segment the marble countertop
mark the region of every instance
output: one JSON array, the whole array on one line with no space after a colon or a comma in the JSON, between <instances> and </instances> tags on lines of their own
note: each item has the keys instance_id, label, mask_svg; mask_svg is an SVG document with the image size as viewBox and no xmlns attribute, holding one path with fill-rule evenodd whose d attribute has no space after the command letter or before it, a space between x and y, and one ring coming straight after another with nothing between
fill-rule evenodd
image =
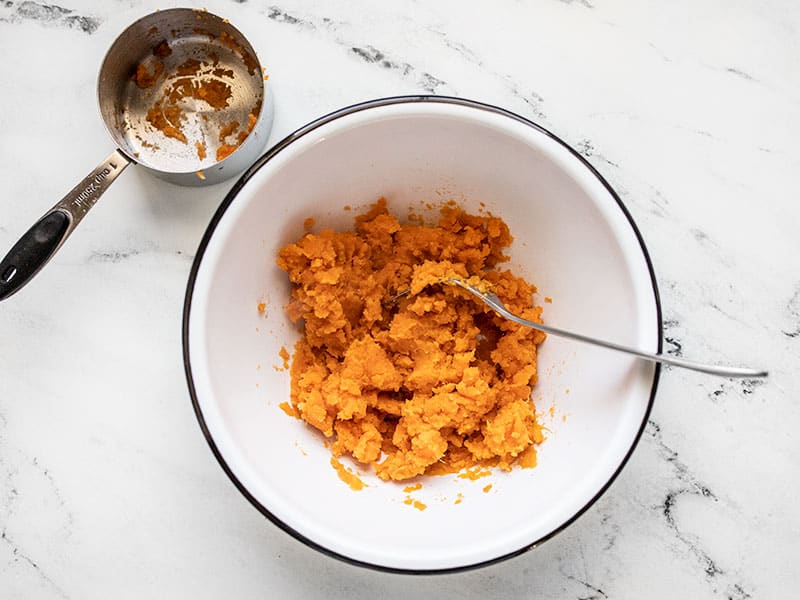
<instances>
[{"instance_id":1,"label":"marble countertop","mask_svg":"<svg viewBox=\"0 0 800 600\"><path fill-rule=\"evenodd\" d=\"M233 487L208 449L192 410L182 368L180 316L187 277L200 236L232 181L203 189L176 188L134 168L124 174L40 275L0 308L0 598L417 598L716 598L737 600L790 597L800 588L800 440L800 201L800 153L800 6L790 1L693 2L545 0L527 2L252 0L212 0L196 4L231 20L251 41L268 71L276 105L271 144L313 118L345 105L376 97L419 92L461 96L499 105L541 123L579 150L615 187L635 218L651 251L662 297L667 348L671 353L703 360L768 367L768 381L732 381L666 368L646 432L626 468L605 495L567 530L532 552L496 565L461 574L424 577L389 575L347 565L310 550L266 521ZM144 0L2 0L0 4L0 215L0 253L5 254L21 233L113 149L96 110L95 88L100 61L117 34L140 15L175 4Z\"/></svg>"}]
</instances>

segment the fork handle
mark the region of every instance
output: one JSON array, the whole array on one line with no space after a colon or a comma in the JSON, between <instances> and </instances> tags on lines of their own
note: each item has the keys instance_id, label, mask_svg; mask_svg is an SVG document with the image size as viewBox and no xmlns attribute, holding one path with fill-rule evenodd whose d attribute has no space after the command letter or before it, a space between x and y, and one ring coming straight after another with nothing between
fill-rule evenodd
<instances>
[{"instance_id":1,"label":"fork handle","mask_svg":"<svg viewBox=\"0 0 800 600\"><path fill-rule=\"evenodd\" d=\"M553 335L563 337L633 355L646 360L701 372L713 375L736 378L762 378L768 376L768 371L748 368L723 366L699 363L658 353L645 352L640 350L611 342L564 330L524 319L508 311L496 295L492 293L482 293L465 286L460 286L483 301L500 315L519 324Z\"/></svg>"}]
</instances>

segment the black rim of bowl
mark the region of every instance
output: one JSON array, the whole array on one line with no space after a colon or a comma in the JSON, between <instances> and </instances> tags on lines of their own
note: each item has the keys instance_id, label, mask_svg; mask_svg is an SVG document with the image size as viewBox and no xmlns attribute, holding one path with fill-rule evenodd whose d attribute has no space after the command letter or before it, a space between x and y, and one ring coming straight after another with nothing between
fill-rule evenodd
<instances>
[{"instance_id":1,"label":"black rim of bowl","mask_svg":"<svg viewBox=\"0 0 800 600\"><path fill-rule=\"evenodd\" d=\"M432 95L413 95L381 98L348 106L321 117L298 129L272 147L244 172L230 190L214 214L200 242L190 273L184 300L182 340L184 368L193 407L203 434L219 464L241 494L260 512L278 527L306 545L324 554L350 564L385 572L413 574L441 574L458 572L487 566L522 554L550 539L565 529L581 516L606 492L625 466L641 438L653 406L661 371L660 363L655 365L649 399L641 424L628 451L608 480L592 498L570 518L547 534L512 552L480 562L454 567L430 569L413 569L390 567L355 559L326 548L298 532L275 516L250 493L225 461L210 433L198 401L193 379L189 346L189 320L195 283L205 252L219 222L240 191L257 171L282 150L306 134L336 119L368 109L392 105L424 102L464 106L506 116L533 128L554 140L564 147L600 181L623 213L638 241L649 272L656 309L658 344L658 352L662 352L663 342L662 314L660 297L653 265L643 238L629 211L611 185L583 156L553 133L532 121L500 107L462 98Z\"/></svg>"}]
</instances>

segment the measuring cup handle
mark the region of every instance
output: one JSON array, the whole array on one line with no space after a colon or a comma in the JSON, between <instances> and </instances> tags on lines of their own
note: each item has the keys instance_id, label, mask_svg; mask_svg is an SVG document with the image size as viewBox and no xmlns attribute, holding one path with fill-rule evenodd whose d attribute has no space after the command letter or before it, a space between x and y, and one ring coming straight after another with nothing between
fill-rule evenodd
<instances>
[{"instance_id":1,"label":"measuring cup handle","mask_svg":"<svg viewBox=\"0 0 800 600\"><path fill-rule=\"evenodd\" d=\"M131 162L122 152L116 150L30 228L11 249L0 263L0 301L12 295L24 286L50 259L64 242L89 210L117 177Z\"/></svg>"}]
</instances>

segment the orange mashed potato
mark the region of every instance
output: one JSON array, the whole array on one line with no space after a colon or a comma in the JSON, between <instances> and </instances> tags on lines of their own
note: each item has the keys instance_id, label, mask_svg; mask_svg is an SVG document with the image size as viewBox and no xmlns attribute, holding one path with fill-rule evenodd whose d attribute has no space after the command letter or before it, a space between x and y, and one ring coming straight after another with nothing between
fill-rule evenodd
<instances>
[{"instance_id":1,"label":"orange mashed potato","mask_svg":"<svg viewBox=\"0 0 800 600\"><path fill-rule=\"evenodd\" d=\"M349 455L362 464L371 466L382 480L404 480L422 475L452 473L469 467L533 467L536 463L536 446L544 440L530 393L537 380L537 347L546 335L501 318L462 289L441 283L444 276L473 277L496 293L511 311L529 320L541 322L541 308L532 304L533 285L498 266L508 258L503 252L513 239L506 224L495 216L467 214L451 202L442 209L438 224L430 227L418 220L404 225L388 211L382 199L367 212L355 218L355 231L310 233L281 249L276 263L287 272L292 284L291 300L285 308L292 321L302 323L304 335L295 347L291 367L291 400L294 413L329 439L333 456Z\"/></svg>"}]
</instances>

